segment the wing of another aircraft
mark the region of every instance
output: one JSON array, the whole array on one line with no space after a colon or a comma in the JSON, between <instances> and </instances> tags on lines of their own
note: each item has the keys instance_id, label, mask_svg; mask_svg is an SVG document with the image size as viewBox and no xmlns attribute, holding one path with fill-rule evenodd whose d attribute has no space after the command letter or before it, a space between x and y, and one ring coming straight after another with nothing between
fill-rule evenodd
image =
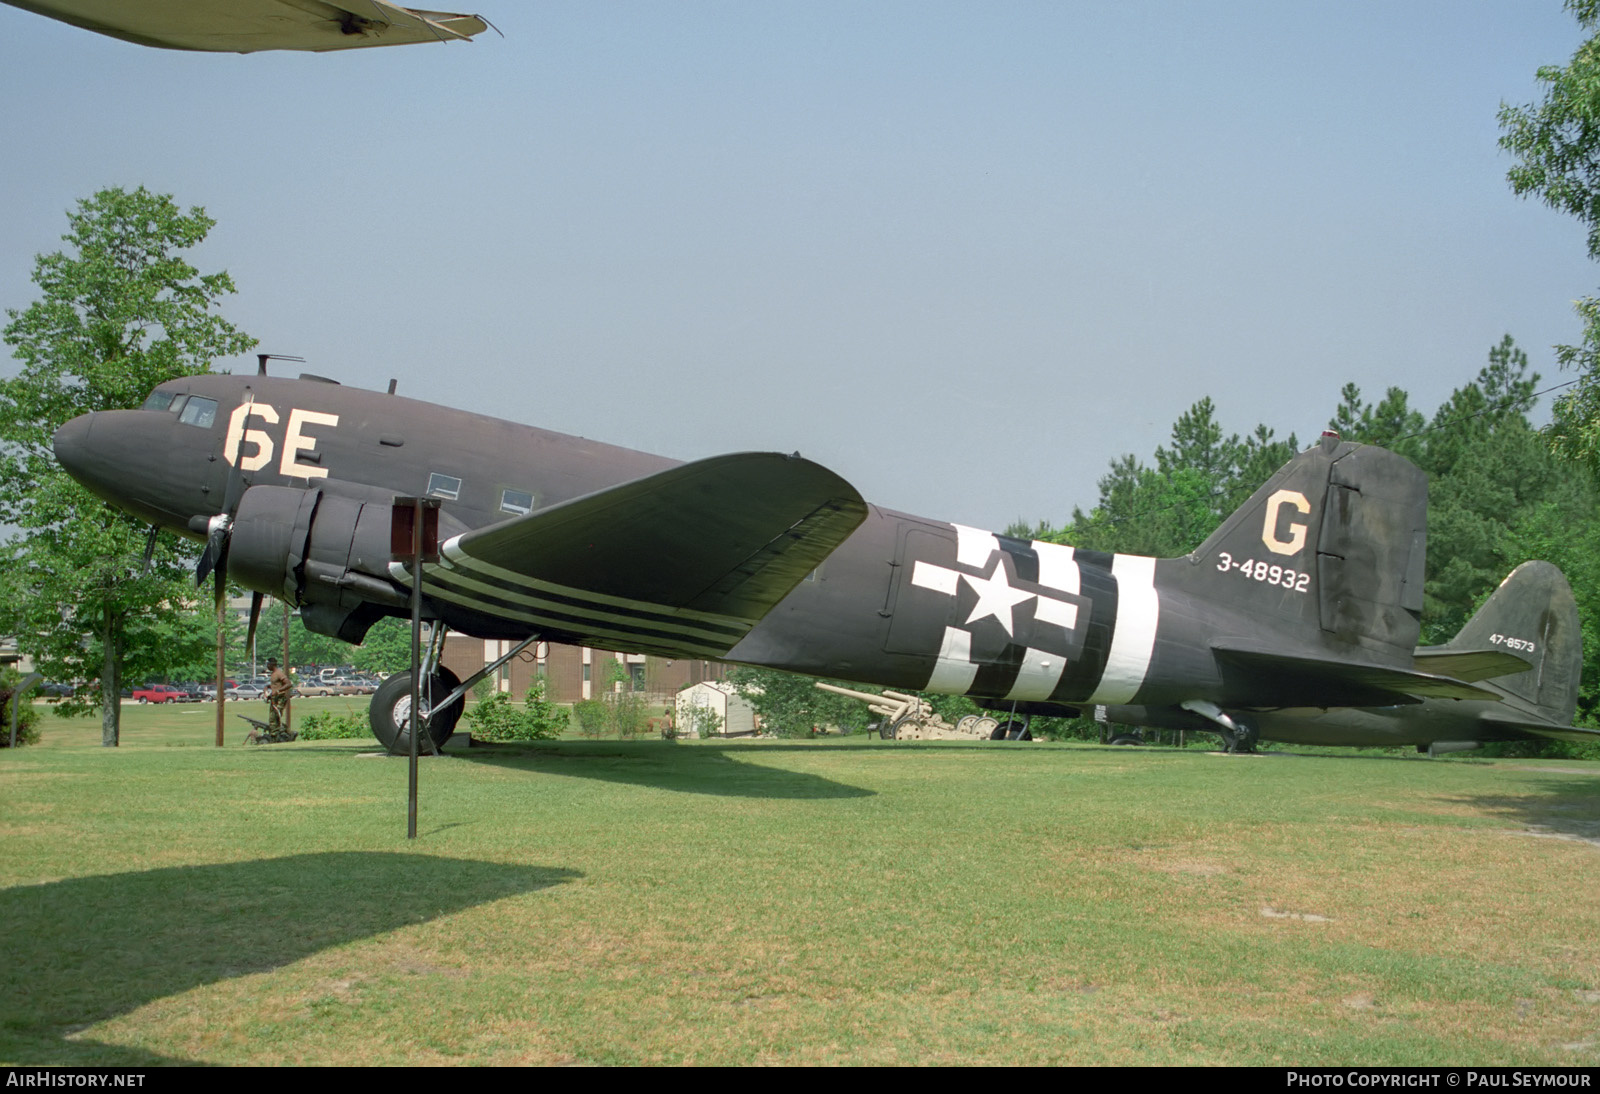
<instances>
[{"instance_id":1,"label":"wing of another aircraft","mask_svg":"<svg viewBox=\"0 0 1600 1094\"><path fill-rule=\"evenodd\" d=\"M437 41L466 40L488 28L479 16L410 9L381 0L85 0L0 0L5 3L99 33L143 45L180 50L248 53L265 50L325 51Z\"/></svg>"},{"instance_id":2,"label":"wing of another aircraft","mask_svg":"<svg viewBox=\"0 0 1600 1094\"><path fill-rule=\"evenodd\" d=\"M539 629L643 647L714 657L724 654L863 522L868 509L856 489L827 469L797 456L746 452L693 462L458 536L443 544L441 563L424 571L426 593ZM395 563L390 575L409 585L404 568Z\"/></svg>"}]
</instances>

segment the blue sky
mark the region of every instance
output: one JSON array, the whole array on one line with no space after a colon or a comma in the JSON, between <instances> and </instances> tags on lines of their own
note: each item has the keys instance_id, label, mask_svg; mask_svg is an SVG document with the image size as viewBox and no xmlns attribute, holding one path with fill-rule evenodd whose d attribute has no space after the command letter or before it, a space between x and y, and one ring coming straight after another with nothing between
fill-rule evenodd
<instances>
[{"instance_id":1,"label":"blue sky","mask_svg":"<svg viewBox=\"0 0 1600 1094\"><path fill-rule=\"evenodd\" d=\"M1428 412L1475 373L1503 333L1515 335L1549 383L1560 381L1550 346L1579 336L1570 303L1600 282L1576 223L1509 193L1495 111L1537 98L1536 67L1565 62L1583 36L1555 1L1479 3L500 3L479 9L505 33L471 43L325 54L200 55L144 49L0 6L1 306L26 306L33 255L57 248L69 206L104 185L145 185L206 208L219 224L196 258L202 269L228 268L241 290L224 309L269 351L308 357L305 369L378 390L397 377L401 393L684 458L748 449L799 450L852 480L871 501L941 519L997 528L1018 517L1063 522L1122 452L1147 458L1181 412L1208 394L1232 431L1264 424L1313 440L1350 380L1374 397L1398 383Z\"/></svg>"}]
</instances>

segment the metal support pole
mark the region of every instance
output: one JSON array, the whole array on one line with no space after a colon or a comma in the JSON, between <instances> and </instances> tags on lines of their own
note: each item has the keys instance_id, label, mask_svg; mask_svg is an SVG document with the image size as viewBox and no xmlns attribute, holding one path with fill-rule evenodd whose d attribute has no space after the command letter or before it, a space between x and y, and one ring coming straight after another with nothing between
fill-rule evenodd
<instances>
[{"instance_id":1,"label":"metal support pole","mask_svg":"<svg viewBox=\"0 0 1600 1094\"><path fill-rule=\"evenodd\" d=\"M421 498L413 500L413 512L411 546L412 580L411 605L409 752L408 840L416 837L418 787L418 758L420 691L420 670L423 508Z\"/></svg>"},{"instance_id":2,"label":"metal support pole","mask_svg":"<svg viewBox=\"0 0 1600 1094\"><path fill-rule=\"evenodd\" d=\"M289 657L289 627L290 609L287 600L281 602L283 607L282 646L282 659L280 663L283 667L285 674L292 676ZM293 688L291 688L290 697L285 699L284 724L285 732L292 734L293 708L292 704Z\"/></svg>"}]
</instances>

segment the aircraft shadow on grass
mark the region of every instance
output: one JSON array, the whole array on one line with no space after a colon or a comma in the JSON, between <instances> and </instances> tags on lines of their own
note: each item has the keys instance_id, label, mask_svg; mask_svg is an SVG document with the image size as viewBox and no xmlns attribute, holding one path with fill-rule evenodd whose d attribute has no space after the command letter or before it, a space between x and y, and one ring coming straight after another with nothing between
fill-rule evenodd
<instances>
[{"instance_id":1,"label":"aircraft shadow on grass","mask_svg":"<svg viewBox=\"0 0 1600 1094\"><path fill-rule=\"evenodd\" d=\"M1467 803L1488 814L1525 825L1531 834L1581 841L1600 846L1600 780L1592 776L1585 779L1570 778L1542 780L1536 787L1523 794L1480 794L1452 796L1453 801ZM1573 774L1584 772L1584 767L1572 763ZM1562 760L1549 761L1552 767L1562 766Z\"/></svg>"},{"instance_id":2,"label":"aircraft shadow on grass","mask_svg":"<svg viewBox=\"0 0 1600 1094\"><path fill-rule=\"evenodd\" d=\"M839 799L872 796L875 791L842 783L817 775L744 762L728 754L730 749L681 748L670 743L642 741L618 746L617 742L564 742L559 749L531 745L477 744L463 756L473 761L543 773L560 774L704 795L772 799ZM770 749L753 747L745 750L757 754Z\"/></svg>"},{"instance_id":3,"label":"aircraft shadow on grass","mask_svg":"<svg viewBox=\"0 0 1600 1094\"><path fill-rule=\"evenodd\" d=\"M155 1001L212 983L284 967L320 951L509 896L534 892L580 877L576 870L391 853L334 852L70 879L0 890L0 922L6 925L8 957L0 968L0 985L7 1003L0 1025L0 1059L23 1065L100 1065L149 1066L196 1062L71 1036L76 1032Z\"/></svg>"}]
</instances>

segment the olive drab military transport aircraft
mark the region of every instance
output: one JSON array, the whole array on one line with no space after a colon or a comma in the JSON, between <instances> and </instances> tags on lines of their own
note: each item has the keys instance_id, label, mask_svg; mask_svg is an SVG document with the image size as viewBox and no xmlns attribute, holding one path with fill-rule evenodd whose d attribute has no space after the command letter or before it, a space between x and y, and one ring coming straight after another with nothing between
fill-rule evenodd
<instances>
[{"instance_id":1,"label":"olive drab military transport aircraft","mask_svg":"<svg viewBox=\"0 0 1600 1094\"><path fill-rule=\"evenodd\" d=\"M1570 592L1550 566L1513 579L1451 646L1418 650L1426 529L1426 477L1401 456L1327 435L1282 468L1190 556L1159 560L1028 541L870 505L842 477L796 454L737 453L687 463L311 377L203 375L161 383L138 410L98 412L68 421L53 438L60 464L96 495L143 521L205 543L198 568L297 606L308 629L357 643L378 618L409 614L411 572L390 558L390 512L398 496L440 498L440 558L422 571L423 612L442 628L481 638L560 641L631 652L723 660L915 691L969 695L989 709L1023 716L1096 710L1133 723L1205 727L1246 748L1262 733L1357 744L1569 735L1579 646ZM430 737L442 742L459 718L461 685L433 653L424 666ZM371 719L380 741L404 752L410 680L401 673L374 696Z\"/></svg>"}]
</instances>

